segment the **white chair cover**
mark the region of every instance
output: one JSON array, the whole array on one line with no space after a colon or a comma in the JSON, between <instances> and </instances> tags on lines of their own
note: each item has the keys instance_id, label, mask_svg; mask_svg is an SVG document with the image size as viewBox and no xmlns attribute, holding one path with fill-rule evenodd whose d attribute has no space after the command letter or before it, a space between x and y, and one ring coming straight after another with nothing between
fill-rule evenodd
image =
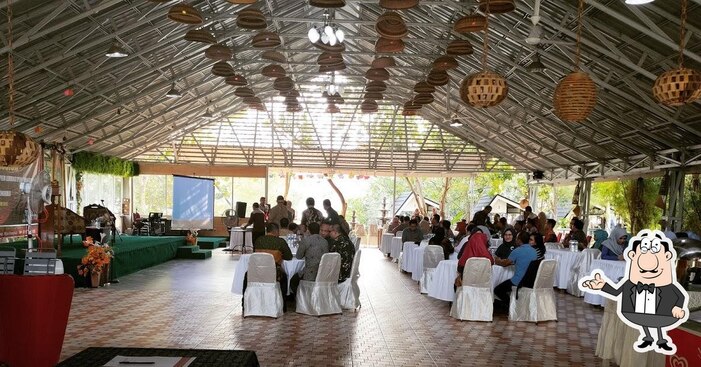
<instances>
[{"instance_id":1,"label":"white chair cover","mask_svg":"<svg viewBox=\"0 0 701 367\"><path fill-rule=\"evenodd\" d=\"M297 292L296 303L296 312L315 316L342 313L338 283L338 279L340 271L341 259L340 254L336 253L327 253L322 256L315 282L302 280L299 284Z\"/></svg>"},{"instance_id":2,"label":"white chair cover","mask_svg":"<svg viewBox=\"0 0 701 367\"><path fill-rule=\"evenodd\" d=\"M247 277L247 287L244 294L244 317L249 316L264 316L276 318L282 316L283 312L283 299L280 286L276 279L276 269L274 259L272 255L268 253L253 253L249 259Z\"/></svg>"},{"instance_id":3,"label":"white chair cover","mask_svg":"<svg viewBox=\"0 0 701 367\"><path fill-rule=\"evenodd\" d=\"M359 266L361 254L360 249L355 253L350 275L344 282L338 284L338 286L340 297L341 307L345 309L351 309L355 310L361 306L359 299L360 290L358 284L358 278L360 277L359 270Z\"/></svg>"},{"instance_id":4,"label":"white chair cover","mask_svg":"<svg viewBox=\"0 0 701 367\"><path fill-rule=\"evenodd\" d=\"M563 247L560 243L556 242L546 242L545 244L546 250L549 249L562 249Z\"/></svg>"},{"instance_id":5,"label":"white chair cover","mask_svg":"<svg viewBox=\"0 0 701 367\"><path fill-rule=\"evenodd\" d=\"M520 321L537 322L542 321L557 320L557 314L555 296L553 289L555 270L557 264L557 260L543 260L540 265L537 273L533 288L521 288L518 292L518 299L516 299L517 292L517 288L513 287L510 299L509 316L509 321Z\"/></svg>"},{"instance_id":6,"label":"white chair cover","mask_svg":"<svg viewBox=\"0 0 701 367\"><path fill-rule=\"evenodd\" d=\"M590 274L589 270L593 261L600 258L601 254L601 250L590 248L582 251L579 255L577 260L571 269L571 274L568 281L567 288L567 293L571 294L577 297L583 297L584 293L579 289L578 285L579 279Z\"/></svg>"},{"instance_id":7,"label":"white chair cover","mask_svg":"<svg viewBox=\"0 0 701 367\"><path fill-rule=\"evenodd\" d=\"M403 234L403 230L401 231L397 231L395 235L393 236L398 237L401 239Z\"/></svg>"},{"instance_id":8,"label":"white chair cover","mask_svg":"<svg viewBox=\"0 0 701 367\"><path fill-rule=\"evenodd\" d=\"M444 260L444 255L443 250L440 246L434 245L429 245L425 250L423 254L423 272L419 283L420 287L420 293L424 294L428 294L428 288L429 284L433 281L433 277L435 273L437 267L440 262Z\"/></svg>"},{"instance_id":9,"label":"white chair cover","mask_svg":"<svg viewBox=\"0 0 701 367\"><path fill-rule=\"evenodd\" d=\"M461 320L482 321L492 321L493 313L493 305L492 284L491 280L492 270L491 262L485 258L471 258L467 260L463 273L463 285L457 289L452 307L451 306L450 316Z\"/></svg>"},{"instance_id":10,"label":"white chair cover","mask_svg":"<svg viewBox=\"0 0 701 367\"><path fill-rule=\"evenodd\" d=\"M459 254L460 251L464 245L468 242L469 238L469 236L464 236L466 237L462 238L458 245L455 247L454 252L455 254Z\"/></svg>"},{"instance_id":11,"label":"white chair cover","mask_svg":"<svg viewBox=\"0 0 701 367\"><path fill-rule=\"evenodd\" d=\"M360 237L356 237L353 241L356 253L358 251L359 251L361 240L361 238Z\"/></svg>"}]
</instances>

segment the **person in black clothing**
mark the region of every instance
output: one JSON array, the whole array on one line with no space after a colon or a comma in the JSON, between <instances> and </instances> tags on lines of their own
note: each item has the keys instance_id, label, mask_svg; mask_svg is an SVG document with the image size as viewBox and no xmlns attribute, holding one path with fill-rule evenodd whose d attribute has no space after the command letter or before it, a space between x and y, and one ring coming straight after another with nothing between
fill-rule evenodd
<instances>
[{"instance_id":1,"label":"person in black clothing","mask_svg":"<svg viewBox=\"0 0 701 367\"><path fill-rule=\"evenodd\" d=\"M260 209L260 205L257 203L253 203L253 210L250 215L248 223L241 228L246 229L251 224L253 228L252 235L253 245L259 237L265 235L265 224L266 226L265 213Z\"/></svg>"},{"instance_id":2,"label":"person in black clothing","mask_svg":"<svg viewBox=\"0 0 701 367\"><path fill-rule=\"evenodd\" d=\"M338 212L334 209L332 208L331 203L329 199L325 199L323 202L323 206L327 214L326 220L330 225L341 224Z\"/></svg>"},{"instance_id":3,"label":"person in black clothing","mask_svg":"<svg viewBox=\"0 0 701 367\"><path fill-rule=\"evenodd\" d=\"M431 225L432 223L431 232L434 236L431 239L429 243L431 245L436 245L441 246L442 241L445 237L445 231L440 222L440 215L436 214L432 218Z\"/></svg>"},{"instance_id":4,"label":"person in black clothing","mask_svg":"<svg viewBox=\"0 0 701 367\"><path fill-rule=\"evenodd\" d=\"M501 245L497 249L495 252L495 257L502 259L507 259L513 249L517 247L516 240L516 233L513 228L508 228L503 231L503 241Z\"/></svg>"}]
</instances>

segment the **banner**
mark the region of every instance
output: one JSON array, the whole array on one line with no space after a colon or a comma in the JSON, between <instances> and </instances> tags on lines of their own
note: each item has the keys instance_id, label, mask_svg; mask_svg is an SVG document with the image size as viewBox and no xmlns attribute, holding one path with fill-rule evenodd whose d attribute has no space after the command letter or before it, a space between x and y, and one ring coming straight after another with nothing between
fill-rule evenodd
<instances>
[{"instance_id":1,"label":"banner","mask_svg":"<svg viewBox=\"0 0 701 367\"><path fill-rule=\"evenodd\" d=\"M27 233L26 219L27 201L27 195L21 189L21 184L26 183L30 185L33 179L43 168L42 159L39 159L42 153L40 149L34 162L25 167L20 169L0 167L0 239L5 242L26 237ZM33 213L33 222L36 223L36 218L39 213ZM38 226L33 224L32 230L35 234Z\"/></svg>"}]
</instances>

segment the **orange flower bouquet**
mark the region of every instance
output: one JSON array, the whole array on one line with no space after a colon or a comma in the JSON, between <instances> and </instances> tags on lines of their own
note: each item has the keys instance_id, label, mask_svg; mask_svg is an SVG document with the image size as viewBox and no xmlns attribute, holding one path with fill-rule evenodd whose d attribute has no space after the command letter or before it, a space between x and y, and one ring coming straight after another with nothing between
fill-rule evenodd
<instances>
[{"instance_id":1,"label":"orange flower bouquet","mask_svg":"<svg viewBox=\"0 0 701 367\"><path fill-rule=\"evenodd\" d=\"M108 244L103 245L98 242L93 242L92 237L87 237L83 244L87 249L86 255L82 258L81 263L78 267L78 274L84 276L95 274L100 274L103 270L105 265L109 264L114 254L113 250Z\"/></svg>"}]
</instances>

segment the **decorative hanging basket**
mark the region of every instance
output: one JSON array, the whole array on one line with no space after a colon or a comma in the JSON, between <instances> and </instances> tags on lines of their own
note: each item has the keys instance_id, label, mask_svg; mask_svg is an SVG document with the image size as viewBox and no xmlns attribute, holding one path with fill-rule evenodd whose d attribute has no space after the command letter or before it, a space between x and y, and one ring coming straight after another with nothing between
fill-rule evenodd
<instances>
[{"instance_id":1,"label":"decorative hanging basket","mask_svg":"<svg viewBox=\"0 0 701 367\"><path fill-rule=\"evenodd\" d=\"M346 65L343 63L339 64L327 65L322 65L318 68L320 73L325 73L343 70L346 69Z\"/></svg>"},{"instance_id":2,"label":"decorative hanging basket","mask_svg":"<svg viewBox=\"0 0 701 367\"><path fill-rule=\"evenodd\" d=\"M410 100L403 105L403 109L406 110L420 110L422 107L422 105L414 102L413 100Z\"/></svg>"},{"instance_id":3,"label":"decorative hanging basket","mask_svg":"<svg viewBox=\"0 0 701 367\"><path fill-rule=\"evenodd\" d=\"M212 74L217 76L226 77L234 76L235 73L233 68L231 65L224 61L219 61L213 65L212 70L211 69Z\"/></svg>"},{"instance_id":4,"label":"decorative hanging basket","mask_svg":"<svg viewBox=\"0 0 701 367\"><path fill-rule=\"evenodd\" d=\"M378 92L366 92L364 96L364 99L369 100L382 100L383 98L383 97L382 93Z\"/></svg>"},{"instance_id":5,"label":"decorative hanging basket","mask_svg":"<svg viewBox=\"0 0 701 367\"><path fill-rule=\"evenodd\" d=\"M379 38L375 44L375 51L378 53L398 53L404 51L405 45L403 41L399 39L393 39Z\"/></svg>"},{"instance_id":6,"label":"decorative hanging basket","mask_svg":"<svg viewBox=\"0 0 701 367\"><path fill-rule=\"evenodd\" d=\"M264 15L260 10L248 8L238 12L236 23L239 28L258 30L265 29L267 26L266 19Z\"/></svg>"},{"instance_id":7,"label":"decorative hanging basket","mask_svg":"<svg viewBox=\"0 0 701 367\"><path fill-rule=\"evenodd\" d=\"M345 63L343 59L342 54L338 53L324 52L318 56L317 60L317 64L320 65L329 65L340 64Z\"/></svg>"},{"instance_id":8,"label":"decorative hanging basket","mask_svg":"<svg viewBox=\"0 0 701 367\"><path fill-rule=\"evenodd\" d=\"M469 76L463 80L460 90L460 95L463 101L474 107L490 107L495 106L502 102L508 94L508 86L506 80L500 75L496 73L488 71L484 71Z\"/></svg>"},{"instance_id":9,"label":"decorative hanging basket","mask_svg":"<svg viewBox=\"0 0 701 367\"><path fill-rule=\"evenodd\" d=\"M314 45L314 46L323 51L335 53L340 53L345 51L345 43L336 43L336 45L332 46L329 44L325 44L321 41L317 41Z\"/></svg>"},{"instance_id":10,"label":"decorative hanging basket","mask_svg":"<svg viewBox=\"0 0 701 367\"><path fill-rule=\"evenodd\" d=\"M487 3L489 6L489 13L494 14L502 14L515 10L514 0L479 0L479 10L486 13L487 11Z\"/></svg>"},{"instance_id":11,"label":"decorative hanging basket","mask_svg":"<svg viewBox=\"0 0 701 367\"><path fill-rule=\"evenodd\" d=\"M225 83L232 86L245 86L248 84L246 79L243 75L239 75L235 74L235 75L228 77L225 79Z\"/></svg>"},{"instance_id":12,"label":"decorative hanging basket","mask_svg":"<svg viewBox=\"0 0 701 367\"><path fill-rule=\"evenodd\" d=\"M200 24L203 22L203 18L199 11L191 5L183 3L178 3L170 8L168 14L168 18L176 22L192 25Z\"/></svg>"},{"instance_id":13,"label":"decorative hanging basket","mask_svg":"<svg viewBox=\"0 0 701 367\"><path fill-rule=\"evenodd\" d=\"M0 166L3 167L20 168L25 167L33 162L37 159L40 146L36 142L26 135L22 133L14 131L0 131Z\"/></svg>"},{"instance_id":14,"label":"decorative hanging basket","mask_svg":"<svg viewBox=\"0 0 701 367\"><path fill-rule=\"evenodd\" d=\"M458 63L457 62L453 57L449 56L440 56L440 57L436 59L433 63L433 69L437 70L444 71L457 68L458 67Z\"/></svg>"},{"instance_id":15,"label":"decorative hanging basket","mask_svg":"<svg viewBox=\"0 0 701 367\"><path fill-rule=\"evenodd\" d=\"M530 205L529 200L525 198L524 198L520 200L519 204L520 208L525 210L526 207Z\"/></svg>"},{"instance_id":16,"label":"decorative hanging basket","mask_svg":"<svg viewBox=\"0 0 701 367\"><path fill-rule=\"evenodd\" d=\"M384 81L389 80L390 76L389 72L385 69L379 68L371 68L369 69L368 69L365 75L366 79L376 81Z\"/></svg>"},{"instance_id":17,"label":"decorative hanging basket","mask_svg":"<svg viewBox=\"0 0 701 367\"><path fill-rule=\"evenodd\" d=\"M387 88L386 84L384 82L380 81L371 81L367 83L365 90L369 92L384 92Z\"/></svg>"},{"instance_id":18,"label":"decorative hanging basket","mask_svg":"<svg viewBox=\"0 0 701 367\"><path fill-rule=\"evenodd\" d=\"M203 30L190 30L185 34L184 39L188 41L204 43L209 44L215 44L216 42L215 38L209 31Z\"/></svg>"},{"instance_id":19,"label":"decorative hanging basket","mask_svg":"<svg viewBox=\"0 0 701 367\"><path fill-rule=\"evenodd\" d=\"M252 4L256 2L258 0L226 0L230 3L235 4Z\"/></svg>"},{"instance_id":20,"label":"decorative hanging basket","mask_svg":"<svg viewBox=\"0 0 701 367\"><path fill-rule=\"evenodd\" d=\"M252 47L257 48L271 48L278 47L281 43L280 37L277 33L273 32L266 31L262 31L255 35L252 40Z\"/></svg>"},{"instance_id":21,"label":"decorative hanging basket","mask_svg":"<svg viewBox=\"0 0 701 367\"><path fill-rule=\"evenodd\" d=\"M415 116L419 115L419 110L409 110L403 109L402 114L404 116Z\"/></svg>"},{"instance_id":22,"label":"decorative hanging basket","mask_svg":"<svg viewBox=\"0 0 701 367\"><path fill-rule=\"evenodd\" d=\"M288 97L288 96L293 97L299 97L300 95L300 93L296 90L292 89L294 90L284 91L280 91L279 95L281 96Z\"/></svg>"},{"instance_id":23,"label":"decorative hanging basket","mask_svg":"<svg viewBox=\"0 0 701 367\"><path fill-rule=\"evenodd\" d=\"M262 102L260 98L259 97L251 96L249 97L243 97L242 100L244 103L249 104L262 104Z\"/></svg>"},{"instance_id":24,"label":"decorative hanging basket","mask_svg":"<svg viewBox=\"0 0 701 367\"><path fill-rule=\"evenodd\" d=\"M381 57L377 58L372 62L371 67L376 68L387 68L396 66L396 64L394 58L392 57L386 56L388 57Z\"/></svg>"},{"instance_id":25,"label":"decorative hanging basket","mask_svg":"<svg viewBox=\"0 0 701 367\"><path fill-rule=\"evenodd\" d=\"M339 113L341 112L341 111L339 107L334 104L330 104L327 106L326 113L332 114Z\"/></svg>"},{"instance_id":26,"label":"decorative hanging basket","mask_svg":"<svg viewBox=\"0 0 701 367\"><path fill-rule=\"evenodd\" d=\"M400 10L409 9L414 7L418 5L419 1L417 0L379 0L379 6L385 9L396 10Z\"/></svg>"},{"instance_id":27,"label":"decorative hanging basket","mask_svg":"<svg viewBox=\"0 0 701 367\"><path fill-rule=\"evenodd\" d=\"M434 102L434 98L432 94L428 93L419 93L413 99L415 103L423 105L428 104Z\"/></svg>"},{"instance_id":28,"label":"decorative hanging basket","mask_svg":"<svg viewBox=\"0 0 701 367\"><path fill-rule=\"evenodd\" d=\"M261 73L264 77L265 76L273 78L277 78L286 76L286 72L285 71L280 65L272 64L266 66L262 68Z\"/></svg>"},{"instance_id":29,"label":"decorative hanging basket","mask_svg":"<svg viewBox=\"0 0 701 367\"><path fill-rule=\"evenodd\" d=\"M219 44L214 44L205 50L205 57L214 60L226 61L231 59L233 54L231 50L227 47L223 45Z\"/></svg>"},{"instance_id":30,"label":"decorative hanging basket","mask_svg":"<svg viewBox=\"0 0 701 367\"><path fill-rule=\"evenodd\" d=\"M660 75L656 80L652 89L655 99L661 103L668 106L679 106L690 103L701 97L701 73L693 69L685 68L677 68L668 71Z\"/></svg>"},{"instance_id":31,"label":"decorative hanging basket","mask_svg":"<svg viewBox=\"0 0 701 367\"><path fill-rule=\"evenodd\" d=\"M286 60L285 56L281 53L277 51L271 50L267 50L262 53L261 58L271 61L273 61L281 64L286 62Z\"/></svg>"},{"instance_id":32,"label":"decorative hanging basket","mask_svg":"<svg viewBox=\"0 0 701 367\"><path fill-rule=\"evenodd\" d=\"M255 95L253 91L250 88L246 87L238 87L234 92L235 95L239 97L254 97Z\"/></svg>"},{"instance_id":33,"label":"decorative hanging basket","mask_svg":"<svg viewBox=\"0 0 701 367\"><path fill-rule=\"evenodd\" d=\"M288 106L286 109L287 112L290 113L302 112L303 110L304 109L300 106Z\"/></svg>"},{"instance_id":34,"label":"decorative hanging basket","mask_svg":"<svg viewBox=\"0 0 701 367\"><path fill-rule=\"evenodd\" d=\"M282 91L288 91L294 89L294 83L292 79L288 77L281 77L276 79L273 83L273 87L275 90Z\"/></svg>"},{"instance_id":35,"label":"decorative hanging basket","mask_svg":"<svg viewBox=\"0 0 701 367\"><path fill-rule=\"evenodd\" d=\"M309 0L309 5L316 7L323 8L340 8L345 6L346 5L345 0Z\"/></svg>"},{"instance_id":36,"label":"decorative hanging basket","mask_svg":"<svg viewBox=\"0 0 701 367\"><path fill-rule=\"evenodd\" d=\"M564 77L556 87L554 95L554 105L555 113L562 121L577 122L583 121L592 113L597 101L597 93L596 86L592 79L586 73L579 71L575 71Z\"/></svg>"},{"instance_id":37,"label":"decorative hanging basket","mask_svg":"<svg viewBox=\"0 0 701 367\"><path fill-rule=\"evenodd\" d=\"M485 30L487 25L487 20L485 16L474 14L476 15L469 15L462 18L457 21L454 26L454 30L460 33L464 33L477 32Z\"/></svg>"},{"instance_id":38,"label":"decorative hanging basket","mask_svg":"<svg viewBox=\"0 0 701 367\"><path fill-rule=\"evenodd\" d=\"M449 80L449 77L446 71L434 70L432 70L427 76L426 81L429 85L436 86L442 86L448 84Z\"/></svg>"},{"instance_id":39,"label":"decorative hanging basket","mask_svg":"<svg viewBox=\"0 0 701 367\"><path fill-rule=\"evenodd\" d=\"M473 48L470 42L466 40L452 40L448 45L446 49L446 54L450 56L458 56L469 55L473 53Z\"/></svg>"},{"instance_id":40,"label":"decorative hanging basket","mask_svg":"<svg viewBox=\"0 0 701 367\"><path fill-rule=\"evenodd\" d=\"M395 12L388 11L378 17L375 27L377 34L381 37L388 39L400 39L404 37L409 33L406 25L401 16Z\"/></svg>"},{"instance_id":41,"label":"decorative hanging basket","mask_svg":"<svg viewBox=\"0 0 701 367\"><path fill-rule=\"evenodd\" d=\"M414 92L419 93L433 93L435 92L435 88L433 85L429 84L425 81L421 81L423 82L418 82L414 87Z\"/></svg>"}]
</instances>

